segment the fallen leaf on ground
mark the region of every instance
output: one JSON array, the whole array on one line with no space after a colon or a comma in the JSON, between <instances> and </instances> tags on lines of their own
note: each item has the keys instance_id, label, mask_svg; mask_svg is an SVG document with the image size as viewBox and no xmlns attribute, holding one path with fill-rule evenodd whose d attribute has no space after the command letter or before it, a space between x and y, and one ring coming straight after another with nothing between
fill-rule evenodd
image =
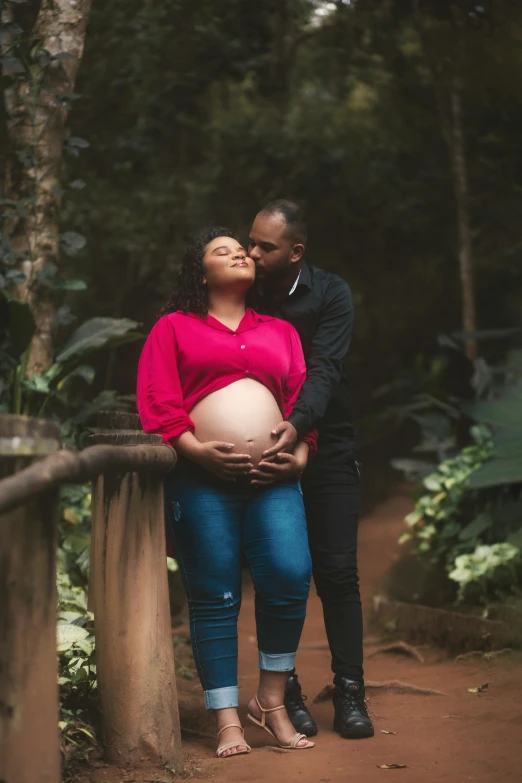
<instances>
[{"instance_id":1,"label":"fallen leaf on ground","mask_svg":"<svg viewBox=\"0 0 522 783\"><path fill-rule=\"evenodd\" d=\"M504 649L496 650L484 653L484 659L488 661L496 658L502 655L509 654L513 652L512 648L502 648Z\"/></svg>"},{"instance_id":2,"label":"fallen leaf on ground","mask_svg":"<svg viewBox=\"0 0 522 783\"><path fill-rule=\"evenodd\" d=\"M473 688L469 688L466 690L470 693L481 693L488 689L489 683L486 683L481 686Z\"/></svg>"},{"instance_id":3,"label":"fallen leaf on ground","mask_svg":"<svg viewBox=\"0 0 522 783\"><path fill-rule=\"evenodd\" d=\"M481 650L467 652L459 655L455 658L455 662L461 662L476 657L481 657L486 661L494 659L502 655L508 654L513 652L512 648L503 648L501 649L488 652L480 651Z\"/></svg>"},{"instance_id":4,"label":"fallen leaf on ground","mask_svg":"<svg viewBox=\"0 0 522 783\"><path fill-rule=\"evenodd\" d=\"M384 770L393 769L402 769L407 768L407 765L401 764L397 764L393 763L391 764L377 765L379 769L386 769Z\"/></svg>"},{"instance_id":5,"label":"fallen leaf on ground","mask_svg":"<svg viewBox=\"0 0 522 783\"><path fill-rule=\"evenodd\" d=\"M395 735L398 733L394 731L382 730L381 729L381 733L385 734L386 735Z\"/></svg>"}]
</instances>

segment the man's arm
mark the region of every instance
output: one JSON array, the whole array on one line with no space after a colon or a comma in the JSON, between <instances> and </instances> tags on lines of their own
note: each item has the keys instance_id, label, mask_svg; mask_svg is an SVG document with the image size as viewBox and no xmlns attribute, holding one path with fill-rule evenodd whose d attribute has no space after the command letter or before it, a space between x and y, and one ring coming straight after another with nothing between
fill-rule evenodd
<instances>
[{"instance_id":1,"label":"man's arm","mask_svg":"<svg viewBox=\"0 0 522 783\"><path fill-rule=\"evenodd\" d=\"M288 420L295 428L300 438L316 426L324 415L333 393L339 384L342 376L344 362L348 353L352 335L354 317L352 296L348 286L343 280L336 280L329 288L323 306L319 323L313 339L307 369L307 376Z\"/></svg>"},{"instance_id":2,"label":"man's arm","mask_svg":"<svg viewBox=\"0 0 522 783\"><path fill-rule=\"evenodd\" d=\"M318 326L313 339L308 363L306 379L287 422L282 422L273 432L279 436L278 441L262 456L270 456L278 452L291 450L292 446L318 424L319 420L323 417L335 389L339 385L343 370L343 365L349 349L353 328L354 313L352 296L347 284L340 279L334 281L329 287L324 301Z\"/></svg>"}]
</instances>

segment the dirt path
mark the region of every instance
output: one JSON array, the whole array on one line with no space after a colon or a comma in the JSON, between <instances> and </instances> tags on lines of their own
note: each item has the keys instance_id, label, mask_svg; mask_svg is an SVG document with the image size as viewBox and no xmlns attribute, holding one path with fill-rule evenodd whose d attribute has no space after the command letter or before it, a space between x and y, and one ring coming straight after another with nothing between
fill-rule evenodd
<instances>
[{"instance_id":1,"label":"dirt path","mask_svg":"<svg viewBox=\"0 0 522 783\"><path fill-rule=\"evenodd\" d=\"M180 712L186 759L186 777L223 783L288 783L345 783L352 780L364 783L378 783L389 776L404 783L497 783L519 783L522 779L522 656L511 654L486 663L482 658L458 664L438 650L423 649L424 664L398 654L382 654L369 658L365 666L367 681L400 681L445 692L446 696L406 694L387 689L369 690L369 709L377 729L375 738L361 741L342 740L332 729L333 708L329 701L311 707L320 729L315 749L305 752L280 750L266 746L267 734L245 722L245 706L256 688L257 661L252 590L246 587L240 623L240 712L246 727L246 736L254 751L250 755L222 761L215 759L212 715L204 711L201 688L182 661L188 661L189 649L180 638L188 629L176 628ZM397 553L397 538L410 504L406 496L389 500L363 521L360 534L360 560L363 602L368 605L378 585ZM332 679L320 604L314 593L311 600L296 669L310 702ZM93 755L90 766L74 774L74 783L167 783L173 776L156 769L121 771L105 764ZM365 640L367 656L377 648L380 639L367 633ZM485 693L472 694L466 689L490 683ZM378 768L385 764L405 764L405 769L385 770Z\"/></svg>"},{"instance_id":2,"label":"dirt path","mask_svg":"<svg viewBox=\"0 0 522 783\"><path fill-rule=\"evenodd\" d=\"M369 708L376 727L376 738L359 741L342 740L332 729L332 706L330 702L311 706L320 728L315 749L306 752L271 750L265 744L265 734L254 727L247 729L247 738L253 748L252 754L227 761L218 761L213 757L214 741L185 734L188 760L194 777L224 783L257 781L315 783L339 783L353 779L373 783L391 775L405 783L427 781L494 783L518 783L522 778L522 659L518 656L505 656L489 663L479 660L456 664L439 651L423 650L426 661L422 663L397 654L381 654L366 661L366 679L373 681L397 680L445 692L447 696L402 694L389 690L370 690ZM360 555L363 601L368 604L378 582L396 554L397 533L409 505L407 498L396 498L385 503L362 523L360 537ZM331 679L320 604L315 594L311 599L297 666L303 686L311 701ZM240 703L245 706L254 691L256 682L256 651L252 593L249 589L245 596L240 624ZM194 683L184 690L182 722L194 731L211 732L200 704L199 686ZM487 683L490 687L482 694L470 694L466 689ZM387 771L377 768L384 764L405 764L407 768ZM368 654L379 640L370 636L366 640ZM383 730L397 734L382 734Z\"/></svg>"}]
</instances>

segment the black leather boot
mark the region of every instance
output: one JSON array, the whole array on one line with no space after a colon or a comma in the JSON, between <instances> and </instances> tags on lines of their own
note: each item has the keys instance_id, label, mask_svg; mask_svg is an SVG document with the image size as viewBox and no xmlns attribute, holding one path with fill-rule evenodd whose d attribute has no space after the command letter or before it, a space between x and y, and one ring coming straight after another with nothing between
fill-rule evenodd
<instances>
[{"instance_id":1,"label":"black leather boot","mask_svg":"<svg viewBox=\"0 0 522 783\"><path fill-rule=\"evenodd\" d=\"M318 733L317 725L306 707L304 703L306 696L303 696L300 684L296 673L292 673L289 678L286 685L284 702L286 710L290 720L297 732L301 733L308 737L314 736Z\"/></svg>"},{"instance_id":2,"label":"black leather boot","mask_svg":"<svg viewBox=\"0 0 522 783\"><path fill-rule=\"evenodd\" d=\"M335 686L332 697L335 713L334 728L343 738L356 739L372 737L374 733L374 728L368 714L365 702L365 691L364 684L341 677L337 677L333 680Z\"/></svg>"}]
</instances>

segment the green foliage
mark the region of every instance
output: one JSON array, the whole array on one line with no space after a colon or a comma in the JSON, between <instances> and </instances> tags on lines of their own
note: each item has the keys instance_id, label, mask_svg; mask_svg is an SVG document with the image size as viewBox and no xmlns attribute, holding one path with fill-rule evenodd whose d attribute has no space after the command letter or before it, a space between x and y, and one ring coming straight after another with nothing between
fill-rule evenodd
<instances>
[{"instance_id":1,"label":"green foliage","mask_svg":"<svg viewBox=\"0 0 522 783\"><path fill-rule=\"evenodd\" d=\"M516 351L509 354L505 366L496 372L491 367L489 382L481 385L482 398L462 404L463 410L481 424L471 429L475 444L465 448L453 458L442 462L435 471L424 478L422 495L418 498L414 511L405 519L409 529L400 538L401 543L409 542L415 552L432 563L435 568L442 566L449 571L449 578L460 585L458 596L460 600L484 601L494 594L511 591L517 583L522 535L522 352Z\"/></svg>"},{"instance_id":2,"label":"green foliage","mask_svg":"<svg viewBox=\"0 0 522 783\"><path fill-rule=\"evenodd\" d=\"M409 2L362 0L332 5L305 1L255 3L248 0L167 0L162 4L116 0L104 6L93 4L76 96L71 97L71 135L65 147L62 222L68 236L62 237L62 248L75 251L67 271L88 284L87 295L57 291L84 320L94 316L130 317L149 325L171 288L181 252L190 233L210 220L230 225L245 239L253 216L262 203L279 195L298 199L308 207L310 219L309 259L345 276L356 299L356 333L350 356L357 410L362 414L375 413L370 391L398 376L422 354L430 365L436 332L452 332L461 321L456 255L456 228L449 159L441 131L436 91ZM464 64L466 135L471 197L477 276L478 310L486 325L519 326L522 274L518 195L521 188L520 109L522 60L519 33L520 10L510 10L510 19L491 36L486 29L468 29ZM109 351L97 360L107 386L132 391L136 353L131 348L114 361ZM451 64L451 21L445 17L430 26L441 68ZM74 234L87 238L83 248Z\"/></svg>"},{"instance_id":3,"label":"green foliage","mask_svg":"<svg viewBox=\"0 0 522 783\"><path fill-rule=\"evenodd\" d=\"M455 560L455 567L449 574L449 578L459 584L458 599L472 603L485 602L489 599L502 596L506 593L516 591L520 594L520 585L522 577L522 551L517 547L508 543L497 543L499 544L477 546L473 553L458 556Z\"/></svg>"},{"instance_id":4,"label":"green foliage","mask_svg":"<svg viewBox=\"0 0 522 783\"><path fill-rule=\"evenodd\" d=\"M515 351L508 356L507 366L504 372L508 382L498 387L493 386L488 400L478 400L463 406L466 413L476 420L483 421L493 429L493 457L478 470L470 480L470 486L476 489L489 487L522 484L522 351Z\"/></svg>"},{"instance_id":5,"label":"green foliage","mask_svg":"<svg viewBox=\"0 0 522 783\"><path fill-rule=\"evenodd\" d=\"M95 366L84 363L102 349L110 349L126 343L142 339L142 335L136 331L138 323L130 319L98 318L89 319L74 331L64 346L58 349L53 365L42 375L26 378L25 374L29 345L25 347L24 352L17 357L6 345L9 341L4 339L5 350L0 352L0 365L6 369L6 380L0 388L0 412L22 413L39 417L46 416L60 419L63 423L63 434L66 442L74 441L75 434L103 407L110 408L117 404L121 408L126 406L123 401L116 402L116 393L103 391L93 402L88 402L89 390L95 376ZM9 323L9 328L18 344L24 343L24 332L30 343L28 324L32 318L28 305L11 299L9 303L10 309L23 314L14 324Z\"/></svg>"},{"instance_id":6,"label":"green foliage","mask_svg":"<svg viewBox=\"0 0 522 783\"><path fill-rule=\"evenodd\" d=\"M69 109L77 95L59 93L52 75L59 62L71 58L69 54L62 52L51 53L43 48L35 22L38 12L28 14L23 2L11 1L0 22L0 38L2 42L1 63L5 75L0 79L0 89L6 93L6 101L2 101L1 118L4 122L16 120L31 128L31 133L11 134L10 139L12 146L5 151L3 162L11 170L7 181L19 183L20 199L0 198L0 225L9 225L10 231L0 231L0 288L9 288L25 282L31 288L40 288L55 292L85 289L83 280L67 279L54 263L47 263L37 269L34 265L34 225L40 223L43 208L40 202L41 184L46 172L40 149L41 140L38 133L38 113L45 98L50 98L63 109ZM60 235L61 250L67 255L73 256L86 245L85 236L75 231L66 231ZM71 136L65 146L71 154L77 155L79 149L90 145L83 139ZM60 200L65 191L55 185L52 190L55 197ZM21 267L25 260L31 263L29 278ZM23 236L24 242L11 242L13 235L18 240ZM16 106L10 94L11 90L16 96ZM7 135L2 127L2 136Z\"/></svg>"},{"instance_id":7,"label":"green foliage","mask_svg":"<svg viewBox=\"0 0 522 783\"><path fill-rule=\"evenodd\" d=\"M350 357L358 412L372 413L371 390L397 376L421 354L429 359L434 351L434 332L452 332L460 321L455 222L449 160L440 129L435 91L415 26L411 3L373 2L340 3L324 17L314 18L314 2L252 3L247 0L169 0L161 5L116 1L101 8L94 3L78 90L82 95L70 114L74 130L94 143L79 159L69 160L69 179L81 177L88 187L71 192L66 221L87 236L85 275L94 296L83 305L90 314L130 315L149 324L170 289L187 235L207 221L229 224L245 238L256 210L270 198L285 196L305 202L310 216L309 260L346 276L356 296L356 333ZM470 31L465 74L472 205L481 221L476 241L479 312L486 312L487 324L518 325L522 279L516 190L521 187L519 84L509 75L522 70L516 23L502 26L491 41L486 30ZM442 21L437 41L444 64L451 53L443 34L451 32L451 23ZM121 369L121 382L128 389L133 380Z\"/></svg>"},{"instance_id":8,"label":"green foliage","mask_svg":"<svg viewBox=\"0 0 522 783\"><path fill-rule=\"evenodd\" d=\"M97 318L91 319L79 327L60 350L56 358L57 366L67 366L68 361L82 359L85 355L105 347L117 345L127 341L143 337L130 331L136 328L137 323L129 319Z\"/></svg>"},{"instance_id":9,"label":"green foliage","mask_svg":"<svg viewBox=\"0 0 522 783\"><path fill-rule=\"evenodd\" d=\"M96 369L89 363L100 349L113 350L119 345L141 339L136 330L138 322L124 318L89 318L71 333L69 327L77 318L71 311L72 296L87 289L86 282L71 275L72 265L63 261L54 263L47 258L35 259L35 231L48 232L45 209L40 200L40 183L44 176L41 138L37 133L27 134L20 132L9 135L10 145L1 161L8 173L0 179L13 188L19 199L0 197L0 411L40 417L47 416L63 421L66 441L73 439L81 425L85 424L87 411L94 414L99 407L95 404L86 409ZM76 96L59 94L49 81L52 68L69 56L62 53L51 54L43 49L34 27L35 16L26 14L18 3L9 7L15 21L0 20L0 37L2 41L2 63L8 74L2 81L2 89L6 91L5 107L12 106L16 94L16 115L20 124L35 128L44 92L48 102L50 95L63 108L68 110ZM54 362L44 374L27 377L27 367L35 323L28 301L36 296L57 306L53 328ZM59 235L62 256L79 258L86 245L86 237L77 230L68 229ZM54 226L58 205L67 212L67 193L82 190L86 182L76 177L64 188L52 187L56 198L51 222ZM89 148L89 142L79 135L72 135L66 141L64 151L76 159L81 151ZM7 115L1 119L14 120ZM110 403L105 393L103 400Z\"/></svg>"},{"instance_id":10,"label":"green foliage","mask_svg":"<svg viewBox=\"0 0 522 783\"><path fill-rule=\"evenodd\" d=\"M61 488L61 513L59 531L58 567L57 572L58 607L57 646L59 665L60 713L60 726L62 741L62 753L66 763L79 752L85 753L87 748L94 743L94 733L89 721L89 711L96 689L96 669L92 614L87 609L87 585L89 565L90 530L90 486L66 486Z\"/></svg>"},{"instance_id":11,"label":"green foliage","mask_svg":"<svg viewBox=\"0 0 522 783\"><path fill-rule=\"evenodd\" d=\"M95 743L95 734L92 724L96 709L97 677L92 613L87 609L87 597L91 528L91 485L62 485L61 493L57 579L58 603L57 647L59 666L60 714L60 726L62 741L62 752L66 765L80 754L84 756ZM174 574L178 569L176 561L167 557L167 569ZM182 676L189 676L187 667L183 667Z\"/></svg>"},{"instance_id":12,"label":"green foliage","mask_svg":"<svg viewBox=\"0 0 522 783\"><path fill-rule=\"evenodd\" d=\"M472 432L475 443L465 448L455 457L441 463L436 471L425 477L422 482L424 491L416 502L414 510L405 519L408 529L400 538L401 543L412 541L415 549L418 553L429 558L434 563L452 561L454 556L455 548L462 547L460 536L463 524L480 508L480 499L477 493L470 493L467 482L472 474L490 457L492 450L491 437L487 429L476 427Z\"/></svg>"}]
</instances>

